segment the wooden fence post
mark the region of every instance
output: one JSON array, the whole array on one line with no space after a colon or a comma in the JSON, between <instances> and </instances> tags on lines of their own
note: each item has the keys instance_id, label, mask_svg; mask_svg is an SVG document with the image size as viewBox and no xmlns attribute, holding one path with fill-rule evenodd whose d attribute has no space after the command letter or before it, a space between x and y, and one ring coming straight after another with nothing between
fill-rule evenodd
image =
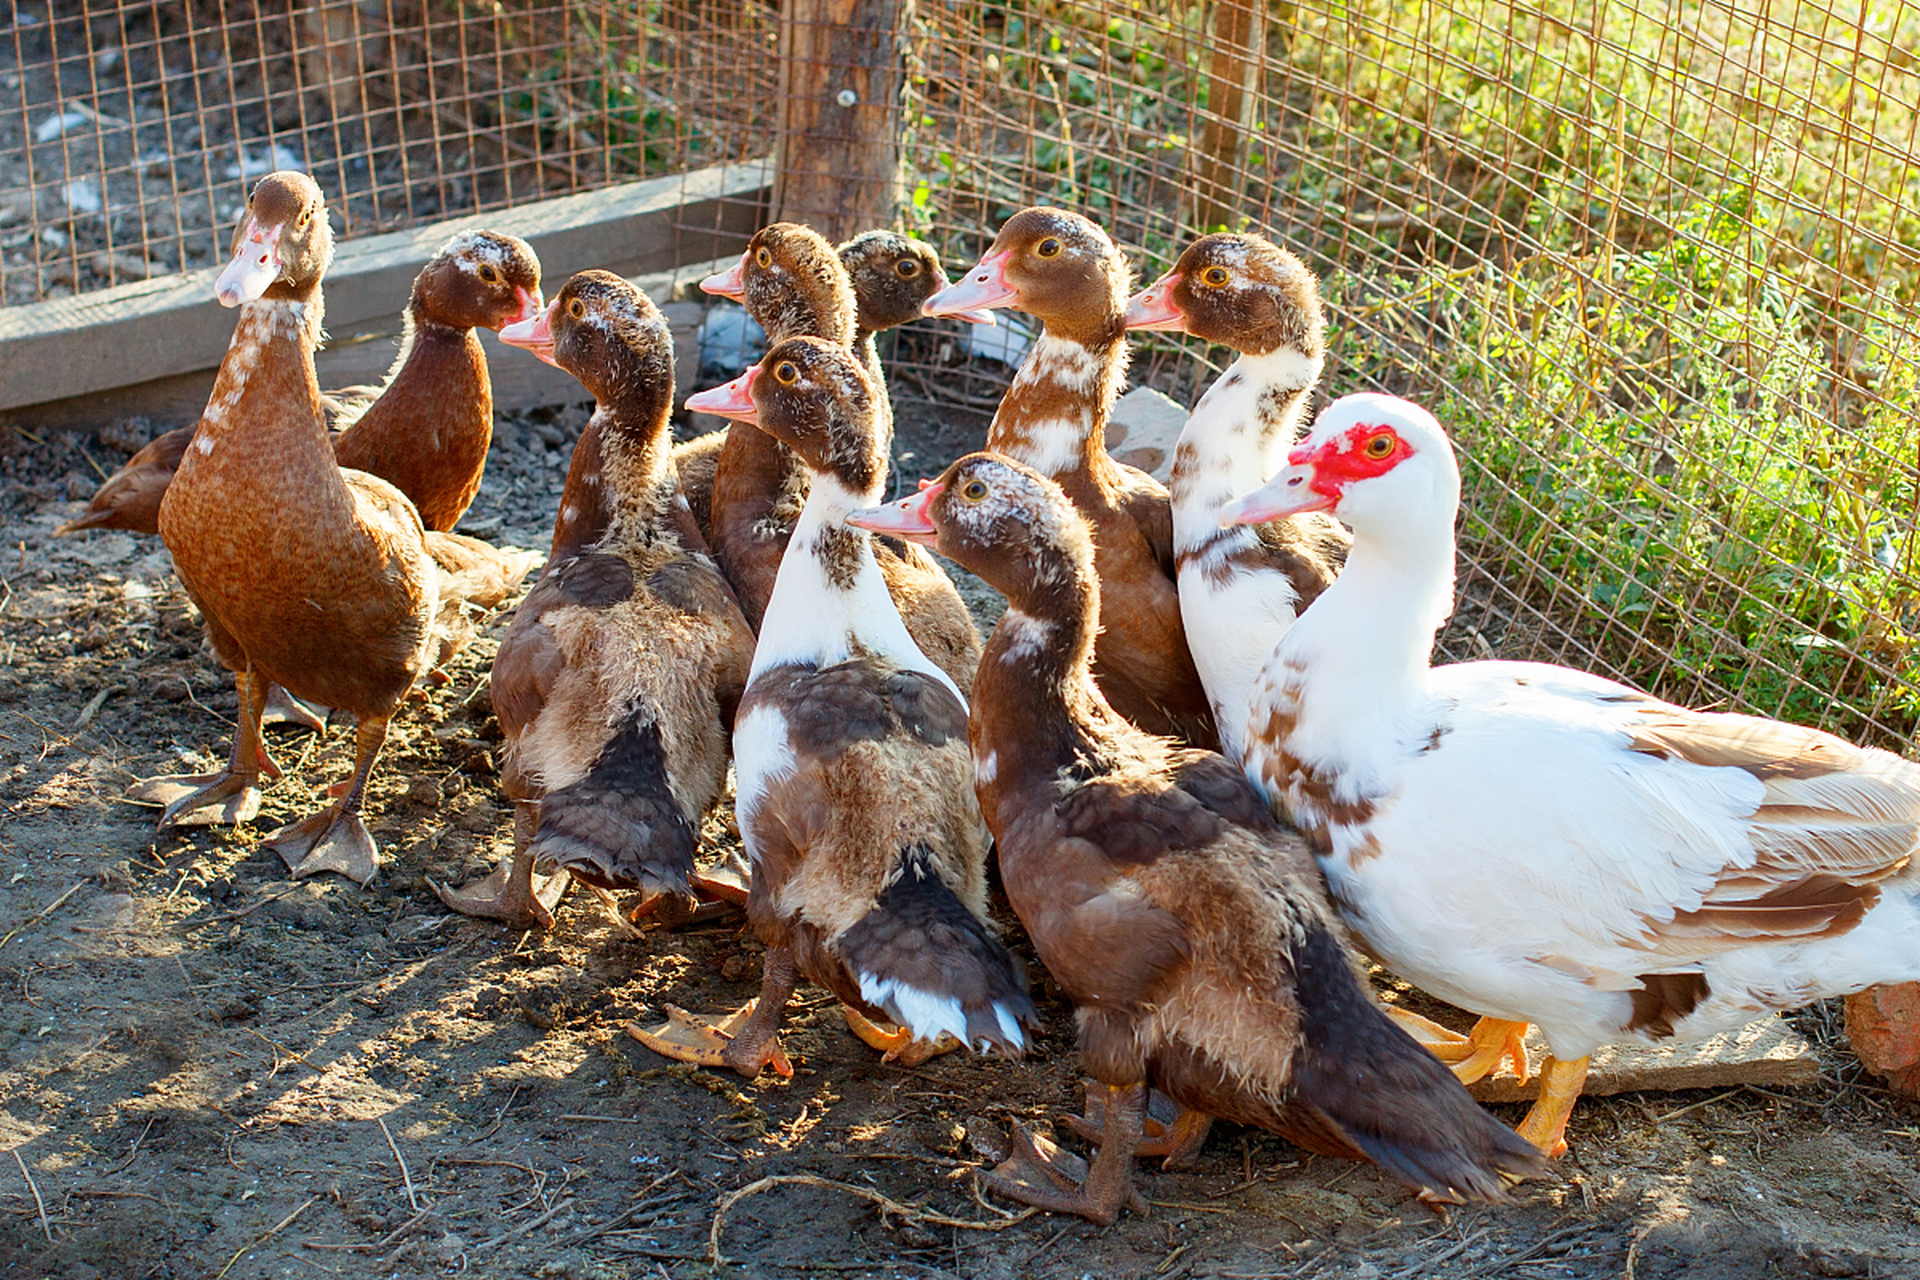
<instances>
[{"instance_id":1,"label":"wooden fence post","mask_svg":"<svg viewBox=\"0 0 1920 1280\"><path fill-rule=\"evenodd\" d=\"M1252 126L1258 103L1258 91L1266 48L1267 0L1215 0L1212 17L1212 50L1209 69L1208 115L1203 124L1196 153L1195 224L1205 231L1224 224L1230 230L1238 229Z\"/></svg>"},{"instance_id":2,"label":"wooden fence post","mask_svg":"<svg viewBox=\"0 0 1920 1280\"><path fill-rule=\"evenodd\" d=\"M772 208L774 219L806 222L835 243L871 227L893 225L902 201L902 114L907 26L915 0L784 0L779 31L780 95Z\"/></svg>"}]
</instances>

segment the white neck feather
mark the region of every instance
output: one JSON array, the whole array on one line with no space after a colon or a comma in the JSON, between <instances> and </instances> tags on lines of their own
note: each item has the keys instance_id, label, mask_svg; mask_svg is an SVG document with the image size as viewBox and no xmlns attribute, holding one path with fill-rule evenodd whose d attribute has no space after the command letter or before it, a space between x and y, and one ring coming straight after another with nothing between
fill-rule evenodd
<instances>
[{"instance_id":1,"label":"white neck feather","mask_svg":"<svg viewBox=\"0 0 1920 1280\"><path fill-rule=\"evenodd\" d=\"M1324 360L1283 347L1263 355L1242 355L1212 384L1194 408L1182 434L1169 487L1177 551L1190 552L1219 538L1218 512L1226 502L1262 485L1275 471L1297 438L1308 401L1306 394L1319 380ZM1262 419L1262 400L1291 395L1295 398L1285 412ZM1258 534L1244 528L1223 545L1253 542Z\"/></svg>"},{"instance_id":2,"label":"white neck feather","mask_svg":"<svg viewBox=\"0 0 1920 1280\"><path fill-rule=\"evenodd\" d=\"M829 666L860 652L885 657L903 667L932 675L966 701L953 681L919 649L902 621L874 556L870 534L843 524L846 513L881 503L880 487L864 493L851 492L834 474L817 472L783 558L761 626L749 680L782 665ZM822 536L847 537L856 548L851 586L837 582L818 553Z\"/></svg>"}]
</instances>

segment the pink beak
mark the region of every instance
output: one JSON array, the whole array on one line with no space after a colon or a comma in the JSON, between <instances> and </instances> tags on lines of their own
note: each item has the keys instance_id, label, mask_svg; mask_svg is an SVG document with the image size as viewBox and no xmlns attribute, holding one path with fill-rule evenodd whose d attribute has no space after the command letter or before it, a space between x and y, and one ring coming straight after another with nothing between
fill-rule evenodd
<instances>
[{"instance_id":1,"label":"pink beak","mask_svg":"<svg viewBox=\"0 0 1920 1280\"><path fill-rule=\"evenodd\" d=\"M537 292L533 299L533 315L508 324L498 332L502 343L523 348L545 363L559 367L554 357L554 339L551 327L552 310L558 306L558 297L546 311L539 310Z\"/></svg>"},{"instance_id":2,"label":"pink beak","mask_svg":"<svg viewBox=\"0 0 1920 1280\"><path fill-rule=\"evenodd\" d=\"M931 504L944 490L944 485L933 481L922 480L917 494L880 507L859 509L844 517L847 524L871 531L895 536L930 547L937 543L937 531L928 514Z\"/></svg>"},{"instance_id":3,"label":"pink beak","mask_svg":"<svg viewBox=\"0 0 1920 1280\"><path fill-rule=\"evenodd\" d=\"M1338 497L1318 491L1313 484L1315 470L1310 462L1285 467L1260 488L1226 504L1220 509L1219 524L1223 529L1237 525L1264 523L1281 518L1313 511L1328 511L1337 506Z\"/></svg>"},{"instance_id":4,"label":"pink beak","mask_svg":"<svg viewBox=\"0 0 1920 1280\"><path fill-rule=\"evenodd\" d=\"M263 226L249 214L239 249L215 282L216 295L222 306L232 308L257 299L280 277L283 267L279 252L279 242L284 228Z\"/></svg>"},{"instance_id":5,"label":"pink beak","mask_svg":"<svg viewBox=\"0 0 1920 1280\"><path fill-rule=\"evenodd\" d=\"M518 313L509 320L507 324L520 324L532 321L540 316L543 306L541 292L537 287L530 292L523 288L516 287L515 293L521 305Z\"/></svg>"},{"instance_id":6,"label":"pink beak","mask_svg":"<svg viewBox=\"0 0 1920 1280\"><path fill-rule=\"evenodd\" d=\"M690 395L684 403L689 411L710 413L749 424L757 422L757 410L751 394L753 382L761 370L757 364L738 377L720 386Z\"/></svg>"},{"instance_id":7,"label":"pink beak","mask_svg":"<svg viewBox=\"0 0 1920 1280\"><path fill-rule=\"evenodd\" d=\"M1181 277L1177 272L1170 271L1152 285L1134 295L1129 301L1124 317L1126 329L1158 330L1186 332L1186 322L1184 314L1172 300L1172 292Z\"/></svg>"},{"instance_id":8,"label":"pink beak","mask_svg":"<svg viewBox=\"0 0 1920 1280\"><path fill-rule=\"evenodd\" d=\"M997 323L991 310L983 309L973 309L948 313L951 317L968 323L991 326ZM934 270L938 286L935 296L951 287L941 268L936 263Z\"/></svg>"},{"instance_id":9,"label":"pink beak","mask_svg":"<svg viewBox=\"0 0 1920 1280\"><path fill-rule=\"evenodd\" d=\"M748 254L743 252L739 261L727 270L712 275L702 280L699 287L705 292L738 301L744 300L744 272L748 259Z\"/></svg>"},{"instance_id":10,"label":"pink beak","mask_svg":"<svg viewBox=\"0 0 1920 1280\"><path fill-rule=\"evenodd\" d=\"M925 300L922 313L929 317L954 316L971 319L971 313L985 312L998 307L1018 305L1020 298L1018 291L1005 280L1005 270L1012 257L1012 250L1006 250L985 258L958 283L948 286Z\"/></svg>"}]
</instances>

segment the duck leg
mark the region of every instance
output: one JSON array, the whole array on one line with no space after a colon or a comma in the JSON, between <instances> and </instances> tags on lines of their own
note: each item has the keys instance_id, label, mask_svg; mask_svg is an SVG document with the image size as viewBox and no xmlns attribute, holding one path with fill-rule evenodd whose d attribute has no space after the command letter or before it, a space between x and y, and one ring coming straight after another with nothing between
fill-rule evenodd
<instances>
[{"instance_id":1,"label":"duck leg","mask_svg":"<svg viewBox=\"0 0 1920 1280\"><path fill-rule=\"evenodd\" d=\"M383 746L389 721L387 717L366 717L356 727L356 759L354 772L345 793L318 813L276 830L264 844L285 859L295 880L326 871L339 872L363 886L371 881L378 869L378 848L360 816L367 780Z\"/></svg>"},{"instance_id":2,"label":"duck leg","mask_svg":"<svg viewBox=\"0 0 1920 1280\"><path fill-rule=\"evenodd\" d=\"M126 795L131 802L164 805L159 825L236 825L257 816L261 798L258 782L263 772L276 778L280 771L267 754L260 735L261 695L264 678L249 670L236 673L237 704L236 724L226 770L215 774L162 776L139 781Z\"/></svg>"},{"instance_id":3,"label":"duck leg","mask_svg":"<svg viewBox=\"0 0 1920 1280\"><path fill-rule=\"evenodd\" d=\"M751 1080L769 1065L781 1076L790 1078L794 1070L780 1047L777 1034L783 1011L797 984L791 948L781 946L768 949L764 960L762 989L757 999L722 1019L712 1020L668 1004L669 1022L649 1031L629 1022L627 1032L647 1047L670 1058L709 1067L730 1067Z\"/></svg>"},{"instance_id":4,"label":"duck leg","mask_svg":"<svg viewBox=\"0 0 1920 1280\"><path fill-rule=\"evenodd\" d=\"M1150 1090L1142 1124L1142 1137L1135 1149L1136 1159L1160 1158L1162 1170L1170 1171L1183 1167L1198 1153L1210 1131L1213 1117L1204 1112L1178 1105L1157 1090ZM1086 1096L1085 1115L1065 1117L1064 1127L1091 1144L1098 1145L1105 1139L1101 1120L1092 1113L1104 1087L1089 1078L1084 1082Z\"/></svg>"},{"instance_id":5,"label":"duck leg","mask_svg":"<svg viewBox=\"0 0 1920 1280\"><path fill-rule=\"evenodd\" d=\"M1382 1004L1381 1009L1391 1020L1437 1058L1451 1064L1463 1060L1473 1052L1473 1045L1470 1039L1428 1018L1396 1005Z\"/></svg>"},{"instance_id":6,"label":"duck leg","mask_svg":"<svg viewBox=\"0 0 1920 1280\"><path fill-rule=\"evenodd\" d=\"M445 904L461 914L498 920L520 930L553 927L553 910L570 883L571 876L563 869L548 877L535 878L533 842L538 826L538 802L516 801L513 852L488 877L456 890L428 881Z\"/></svg>"},{"instance_id":7,"label":"duck leg","mask_svg":"<svg viewBox=\"0 0 1920 1280\"><path fill-rule=\"evenodd\" d=\"M1463 1084L1472 1084L1498 1069L1504 1060L1511 1059L1518 1081L1523 1084L1531 1077L1531 1066L1524 1042L1530 1023L1483 1017L1476 1024L1467 1037L1469 1053L1452 1063L1452 1071ZM1439 1054L1443 1061L1450 1060Z\"/></svg>"},{"instance_id":8,"label":"duck leg","mask_svg":"<svg viewBox=\"0 0 1920 1280\"><path fill-rule=\"evenodd\" d=\"M908 1028L896 1026L890 1031L866 1017L852 1006L843 1004L842 1013L849 1028L859 1039L883 1053L883 1062L897 1062L907 1067L917 1066L934 1057L957 1050L962 1046L950 1033L942 1032L932 1041L917 1040Z\"/></svg>"},{"instance_id":9,"label":"duck leg","mask_svg":"<svg viewBox=\"0 0 1920 1280\"><path fill-rule=\"evenodd\" d=\"M1055 1212L1074 1213L1103 1226L1111 1224L1124 1206L1144 1216L1147 1206L1132 1185L1132 1167L1142 1135L1147 1089L1144 1081L1122 1086L1105 1085L1100 1145L1083 1178L1077 1181L1059 1154L1044 1154L1026 1130L1016 1123L1012 1128L1013 1154L997 1168L979 1175L984 1186L1008 1198Z\"/></svg>"},{"instance_id":10,"label":"duck leg","mask_svg":"<svg viewBox=\"0 0 1920 1280\"><path fill-rule=\"evenodd\" d=\"M1573 1106L1580 1096L1589 1067L1589 1057L1563 1061L1549 1056L1541 1067L1539 1097L1515 1132L1550 1157L1564 1156L1568 1149L1564 1134Z\"/></svg>"},{"instance_id":11,"label":"duck leg","mask_svg":"<svg viewBox=\"0 0 1920 1280\"><path fill-rule=\"evenodd\" d=\"M262 717L263 724L283 724L324 734L330 709L295 697L277 684L268 683Z\"/></svg>"}]
</instances>

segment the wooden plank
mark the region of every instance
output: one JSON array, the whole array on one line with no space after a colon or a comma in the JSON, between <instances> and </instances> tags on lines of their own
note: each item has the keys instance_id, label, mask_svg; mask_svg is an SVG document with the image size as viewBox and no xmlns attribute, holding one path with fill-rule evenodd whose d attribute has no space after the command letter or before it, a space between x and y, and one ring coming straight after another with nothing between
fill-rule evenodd
<instances>
[{"instance_id":1,"label":"wooden plank","mask_svg":"<svg viewBox=\"0 0 1920 1280\"><path fill-rule=\"evenodd\" d=\"M1266 0L1217 0L1212 15L1212 40L1207 113L1202 125L1199 145L1192 151L1198 165L1194 189L1196 225L1202 230L1237 229L1259 81L1267 25Z\"/></svg>"},{"instance_id":2,"label":"wooden plank","mask_svg":"<svg viewBox=\"0 0 1920 1280\"><path fill-rule=\"evenodd\" d=\"M498 212L473 215L404 231L341 242L325 283L328 331L341 346L368 333L391 332L417 270L449 236L482 226L519 235L534 245L546 277L557 282L586 267L601 267L629 276L666 271L679 262L712 259L738 250L762 220L771 182L769 162L758 160L556 198ZM0 410L37 405L217 368L232 334L233 316L214 301L211 285L220 268L208 269L0 311Z\"/></svg>"},{"instance_id":3,"label":"wooden plank","mask_svg":"<svg viewBox=\"0 0 1920 1280\"><path fill-rule=\"evenodd\" d=\"M1654 1047L1633 1043L1602 1047L1593 1054L1583 1094L1600 1095L1633 1092L1732 1087L1742 1085L1785 1087L1809 1084L1819 1076L1819 1064L1809 1043L1778 1016L1770 1016L1731 1032L1699 1041ZM1469 1087L1473 1096L1484 1103L1531 1100L1538 1096L1537 1077L1522 1086L1504 1064L1501 1073ZM1525 1042L1536 1069L1548 1050L1536 1027Z\"/></svg>"},{"instance_id":4,"label":"wooden plank","mask_svg":"<svg viewBox=\"0 0 1920 1280\"><path fill-rule=\"evenodd\" d=\"M197 421L211 392L217 369L211 368L1 412L0 424L32 430L93 430L130 417L145 416L156 433ZM495 333L482 330L480 336L488 359L496 412L508 412L588 398L571 375L500 343ZM387 332L330 344L316 355L316 369L322 389L333 391L355 385L381 383L397 353L401 319L398 311L387 317ZM729 255L635 278L633 282L661 305L675 333L676 347L687 346L705 308L699 303L672 303L676 293L692 288L699 279L732 264L736 255ZM553 293L566 276L554 277L547 291ZM677 375L682 383L690 381L692 366Z\"/></svg>"},{"instance_id":5,"label":"wooden plank","mask_svg":"<svg viewBox=\"0 0 1920 1280\"><path fill-rule=\"evenodd\" d=\"M775 219L805 222L836 243L869 228L893 225L902 199L901 108L907 28L913 0L784 0L779 33L780 75L773 209Z\"/></svg>"}]
</instances>

